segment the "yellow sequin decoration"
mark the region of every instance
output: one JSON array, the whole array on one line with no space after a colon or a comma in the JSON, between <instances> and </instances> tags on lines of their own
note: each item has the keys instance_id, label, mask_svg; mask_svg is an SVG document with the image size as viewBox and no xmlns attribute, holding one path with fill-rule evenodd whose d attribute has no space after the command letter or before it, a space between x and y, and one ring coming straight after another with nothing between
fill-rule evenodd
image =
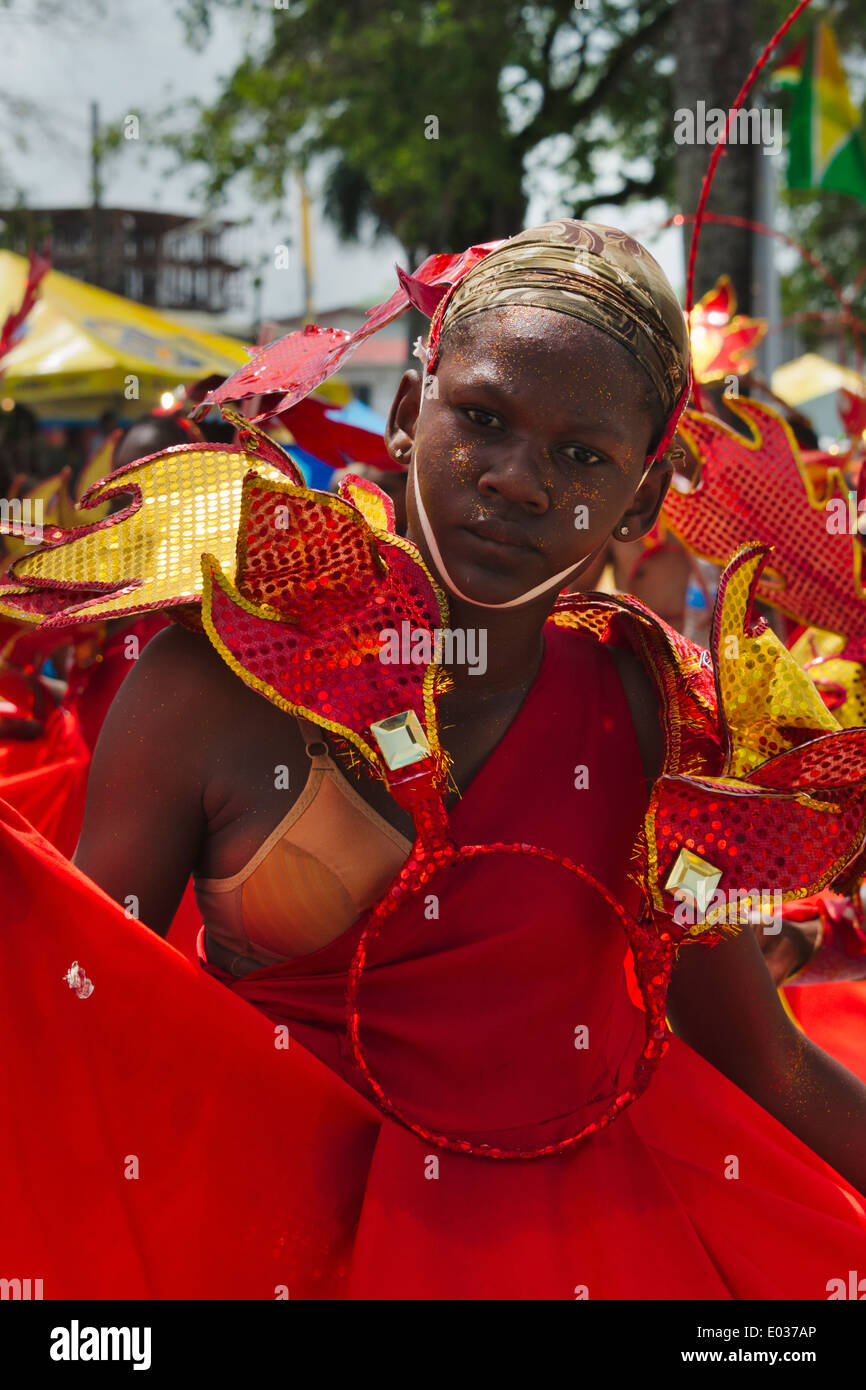
<instances>
[{"instance_id":1,"label":"yellow sequin decoration","mask_svg":"<svg viewBox=\"0 0 866 1390\"><path fill-rule=\"evenodd\" d=\"M859 662L838 658L833 658L821 662L807 671L808 676L815 682L820 692L822 686L841 686L846 693L845 701L833 709L832 714L842 727L858 727L866 725L866 668Z\"/></svg>"},{"instance_id":2,"label":"yellow sequin decoration","mask_svg":"<svg viewBox=\"0 0 866 1390\"><path fill-rule=\"evenodd\" d=\"M721 702L733 745L726 774L733 777L745 777L764 762L798 743L794 730L836 731L840 728L814 686L793 657L768 627L757 638L746 635L745 625L752 589L762 556L758 552L728 572L726 587L721 599L719 635L716 654Z\"/></svg>"},{"instance_id":3,"label":"yellow sequin decoration","mask_svg":"<svg viewBox=\"0 0 866 1390\"><path fill-rule=\"evenodd\" d=\"M132 515L110 520L97 530L75 534L56 548L24 557L16 566L16 580L41 579L77 587L96 583L122 585L121 591L94 600L87 610L87 618L100 618L154 607L180 598L199 599L203 588L201 557L205 551L216 558L222 568L234 573L244 474L252 468L264 479L285 482L287 476L252 453L229 451L208 446L193 450L180 446L133 466L123 477L123 485L141 488L141 502ZM14 595L0 610L8 616L29 618L14 606ZM100 487L94 497L120 484L117 480Z\"/></svg>"}]
</instances>

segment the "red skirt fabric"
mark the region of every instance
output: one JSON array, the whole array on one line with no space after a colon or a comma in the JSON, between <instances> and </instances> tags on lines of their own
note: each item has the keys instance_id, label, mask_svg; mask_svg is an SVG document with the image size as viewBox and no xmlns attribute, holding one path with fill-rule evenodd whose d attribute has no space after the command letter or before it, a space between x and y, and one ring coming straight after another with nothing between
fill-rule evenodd
<instances>
[{"instance_id":1,"label":"red skirt fabric","mask_svg":"<svg viewBox=\"0 0 866 1390\"><path fill-rule=\"evenodd\" d=\"M7 988L2 1020L0 1179L4 1195L3 1264L11 1274L42 1278L45 1298L166 1298L254 1299L336 1297L345 1289L367 1172L380 1126L376 1112L301 1047L276 1048L274 1027L120 909L13 812L0 804L0 879L4 884L2 930ZM64 977L76 960L94 985L89 998L78 998Z\"/></svg>"},{"instance_id":2,"label":"red skirt fabric","mask_svg":"<svg viewBox=\"0 0 866 1390\"><path fill-rule=\"evenodd\" d=\"M160 615L144 615L112 635L100 662L78 673L70 685L64 705L50 713L43 736L34 741L0 740L0 795L66 857L74 855L83 819L91 755L110 704L132 666L132 656L127 657L129 639L135 637L137 653L168 622ZM190 879L167 938L188 960L197 961L196 938L202 923Z\"/></svg>"},{"instance_id":3,"label":"red skirt fabric","mask_svg":"<svg viewBox=\"0 0 866 1390\"><path fill-rule=\"evenodd\" d=\"M826 1298L828 1281L866 1266L866 1214L862 1200L817 1157L689 1048L675 1040L647 1094L601 1135L567 1157L502 1164L439 1152L379 1113L294 1037L281 1048L282 1031L125 914L8 808L0 807L0 873L7 888L2 925L7 1004L1 1016L3 1129L0 1138L0 1180L4 1194L3 1265L18 1277L43 1277L45 1298L179 1298L640 1299ZM95 986L89 998L78 998L64 977L75 960Z\"/></svg>"}]
</instances>

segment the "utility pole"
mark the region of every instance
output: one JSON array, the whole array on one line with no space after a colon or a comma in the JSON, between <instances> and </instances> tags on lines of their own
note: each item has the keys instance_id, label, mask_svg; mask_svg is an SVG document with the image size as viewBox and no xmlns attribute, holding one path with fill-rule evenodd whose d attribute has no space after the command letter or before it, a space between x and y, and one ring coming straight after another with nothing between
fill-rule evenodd
<instances>
[{"instance_id":1,"label":"utility pole","mask_svg":"<svg viewBox=\"0 0 866 1390\"><path fill-rule=\"evenodd\" d=\"M675 0L672 37L676 68L672 86L675 110L695 112L712 109L728 112L753 57L753 7L731 0ZM727 271L734 285L740 313L752 314L752 234L722 223L703 224L696 270L695 301L712 288L720 274ZM729 142L717 166L709 207L713 210L749 219L754 217L753 188L754 162L750 146ZM700 142L695 131L696 140L677 145L674 163L678 204L683 213L694 213L714 144ZM692 234L692 223L683 226L685 254L687 258Z\"/></svg>"},{"instance_id":2,"label":"utility pole","mask_svg":"<svg viewBox=\"0 0 866 1390\"><path fill-rule=\"evenodd\" d=\"M91 206L95 209L100 206L102 190L100 174L100 160L101 162L99 107L98 102L92 101L90 105L91 127Z\"/></svg>"},{"instance_id":3,"label":"utility pole","mask_svg":"<svg viewBox=\"0 0 866 1390\"><path fill-rule=\"evenodd\" d=\"M301 222L302 226L303 280L304 317L306 324L314 323L312 242L311 231L310 200L303 173L299 170L298 177L300 193Z\"/></svg>"},{"instance_id":4,"label":"utility pole","mask_svg":"<svg viewBox=\"0 0 866 1390\"><path fill-rule=\"evenodd\" d=\"M91 208L90 213L91 235L91 282L98 285L102 284L103 257L101 211L102 188L100 174L101 157L99 107L98 102L91 101L90 106L91 142Z\"/></svg>"},{"instance_id":5,"label":"utility pole","mask_svg":"<svg viewBox=\"0 0 866 1390\"><path fill-rule=\"evenodd\" d=\"M776 247L775 240L763 234L753 233L753 316L766 319L770 333L759 346L756 354L760 371L767 381L771 380L774 370L781 364L783 344L781 332L776 331L781 317L779 278L776 262ZM776 187L777 156L765 154L761 145L754 148L756 172L754 181L756 201L756 220L770 227L775 227L777 206Z\"/></svg>"}]
</instances>

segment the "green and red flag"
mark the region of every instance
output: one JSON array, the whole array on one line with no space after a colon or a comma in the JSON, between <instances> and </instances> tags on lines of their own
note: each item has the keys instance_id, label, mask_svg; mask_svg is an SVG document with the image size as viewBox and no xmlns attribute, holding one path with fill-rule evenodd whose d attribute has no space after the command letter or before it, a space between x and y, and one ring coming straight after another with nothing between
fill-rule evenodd
<instances>
[{"instance_id":1,"label":"green and red flag","mask_svg":"<svg viewBox=\"0 0 866 1390\"><path fill-rule=\"evenodd\" d=\"M787 183L790 188L821 188L848 194L866 202L866 157L859 113L850 98L846 76L833 32L828 24L819 22L811 35L788 52L776 67L773 74L777 82L795 88L790 118L790 133Z\"/></svg>"},{"instance_id":2,"label":"green and red flag","mask_svg":"<svg viewBox=\"0 0 866 1390\"><path fill-rule=\"evenodd\" d=\"M807 39L802 39L788 51L772 69L772 78L780 85L791 87L797 87L802 79L807 47Z\"/></svg>"}]
</instances>

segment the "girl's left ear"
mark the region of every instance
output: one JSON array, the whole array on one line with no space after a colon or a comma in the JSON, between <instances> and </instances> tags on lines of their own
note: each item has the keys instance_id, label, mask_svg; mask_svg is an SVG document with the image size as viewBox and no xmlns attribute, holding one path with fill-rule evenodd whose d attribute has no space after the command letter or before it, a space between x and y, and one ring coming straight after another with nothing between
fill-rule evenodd
<instances>
[{"instance_id":1,"label":"girl's left ear","mask_svg":"<svg viewBox=\"0 0 866 1390\"><path fill-rule=\"evenodd\" d=\"M654 460L646 476L638 488L632 503L615 528L613 534L614 540L633 541L639 539L653 528L656 522L672 478L673 466L667 456Z\"/></svg>"},{"instance_id":2,"label":"girl's left ear","mask_svg":"<svg viewBox=\"0 0 866 1390\"><path fill-rule=\"evenodd\" d=\"M389 453L395 458L405 463L413 443L421 401L421 377L416 369L408 369L402 377L391 405L384 437Z\"/></svg>"}]
</instances>

